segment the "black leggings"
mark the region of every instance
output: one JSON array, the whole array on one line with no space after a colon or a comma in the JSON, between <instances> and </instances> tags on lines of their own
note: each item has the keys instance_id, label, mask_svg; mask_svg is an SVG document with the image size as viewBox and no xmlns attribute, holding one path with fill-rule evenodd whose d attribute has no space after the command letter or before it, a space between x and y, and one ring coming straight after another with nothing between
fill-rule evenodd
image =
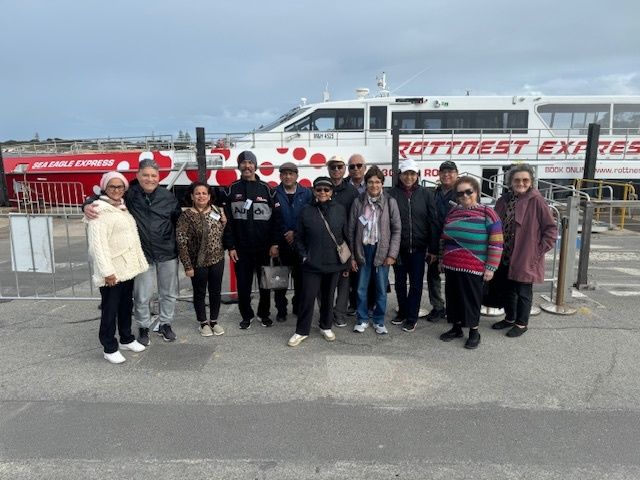
<instances>
[{"instance_id":1,"label":"black leggings","mask_svg":"<svg viewBox=\"0 0 640 480\"><path fill-rule=\"evenodd\" d=\"M193 302L198 322L201 324L207 323L207 319L205 303L206 294L208 289L210 310L209 321L216 322L218 318L220 306L220 297L222 280L224 269L224 258L217 263L207 267L198 267L194 269L194 275L191 279L193 290Z\"/></svg>"}]
</instances>

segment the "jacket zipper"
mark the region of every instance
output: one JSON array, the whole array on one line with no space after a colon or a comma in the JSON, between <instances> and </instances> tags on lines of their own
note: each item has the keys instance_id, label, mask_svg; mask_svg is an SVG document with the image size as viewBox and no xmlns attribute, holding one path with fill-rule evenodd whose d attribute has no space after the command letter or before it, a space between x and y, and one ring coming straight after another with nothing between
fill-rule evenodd
<instances>
[{"instance_id":1,"label":"jacket zipper","mask_svg":"<svg viewBox=\"0 0 640 480\"><path fill-rule=\"evenodd\" d=\"M410 244L410 248L409 253L413 253L413 245L412 224L412 219L411 202L411 198L412 197L408 198L409 214L409 224Z\"/></svg>"}]
</instances>

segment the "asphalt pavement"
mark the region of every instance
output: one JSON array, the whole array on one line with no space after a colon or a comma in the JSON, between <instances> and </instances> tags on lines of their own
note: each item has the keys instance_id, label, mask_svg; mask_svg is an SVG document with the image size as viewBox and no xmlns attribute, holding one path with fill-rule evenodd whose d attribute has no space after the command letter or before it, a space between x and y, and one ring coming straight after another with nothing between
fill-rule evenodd
<instances>
[{"instance_id":1,"label":"asphalt pavement","mask_svg":"<svg viewBox=\"0 0 640 480\"><path fill-rule=\"evenodd\" d=\"M464 350L462 340L443 344L438 337L449 325L421 320L412 334L389 324L389 335L379 337L370 329L359 335L350 328L335 329L337 341L325 342L317 328L297 349L285 345L294 328L295 316L268 329L254 323L248 331L239 330L236 305L223 305L220 322L227 331L222 337L200 337L190 301L179 301L174 326L179 339L171 344L154 335L149 350L138 354L125 351L126 363L114 366L103 360L97 337L99 314L96 301L12 300L0 304L0 479L82 479L95 478L214 479L380 479L640 479L640 378L639 374L640 234L615 232L593 235L589 282L596 289L576 292L569 302L578 312L570 317L544 313L532 318L529 332L513 340L490 328L493 317L481 320L482 345L475 351ZM389 320L395 304L394 293L389 295ZM549 289L537 287L536 303L544 302L539 295Z\"/></svg>"}]
</instances>

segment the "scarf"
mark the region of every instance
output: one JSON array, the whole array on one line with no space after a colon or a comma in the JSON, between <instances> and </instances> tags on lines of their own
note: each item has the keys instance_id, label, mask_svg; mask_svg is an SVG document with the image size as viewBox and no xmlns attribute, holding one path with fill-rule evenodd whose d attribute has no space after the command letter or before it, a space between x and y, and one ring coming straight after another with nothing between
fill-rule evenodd
<instances>
[{"instance_id":1,"label":"scarf","mask_svg":"<svg viewBox=\"0 0 640 480\"><path fill-rule=\"evenodd\" d=\"M98 198L114 207L119 209L123 211L127 211L127 208L122 197L121 199L117 201L112 199L106 195L102 195Z\"/></svg>"},{"instance_id":2,"label":"scarf","mask_svg":"<svg viewBox=\"0 0 640 480\"><path fill-rule=\"evenodd\" d=\"M380 201L382 197L382 193L379 197L374 197L366 196L366 202L364 206L364 211L363 215L368 222L364 225L363 236L363 245L377 245L379 238L379 213L381 210L381 206Z\"/></svg>"}]
</instances>

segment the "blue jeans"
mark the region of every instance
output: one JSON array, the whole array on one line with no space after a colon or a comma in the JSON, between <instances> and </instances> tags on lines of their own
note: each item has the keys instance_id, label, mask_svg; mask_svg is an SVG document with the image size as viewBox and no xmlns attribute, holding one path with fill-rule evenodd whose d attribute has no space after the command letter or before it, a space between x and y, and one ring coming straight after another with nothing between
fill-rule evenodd
<instances>
[{"instance_id":1,"label":"blue jeans","mask_svg":"<svg viewBox=\"0 0 640 480\"><path fill-rule=\"evenodd\" d=\"M398 313L398 317L414 323L417 321L421 300L423 288L423 282L425 270L425 259L426 251L422 250L411 253L401 251L399 257L400 262L394 265L395 279L395 287L399 308ZM408 294L407 293L407 278L408 276L410 286Z\"/></svg>"},{"instance_id":2,"label":"blue jeans","mask_svg":"<svg viewBox=\"0 0 640 480\"><path fill-rule=\"evenodd\" d=\"M363 245L365 259L365 263L359 266L358 287L357 312L357 319L358 323L367 323L369 317L367 295L370 278L373 274L375 285L375 304L372 317L374 325L384 325L384 321L387 301L387 290L389 266L382 266L374 267L373 263L377 248L377 245Z\"/></svg>"}]
</instances>

